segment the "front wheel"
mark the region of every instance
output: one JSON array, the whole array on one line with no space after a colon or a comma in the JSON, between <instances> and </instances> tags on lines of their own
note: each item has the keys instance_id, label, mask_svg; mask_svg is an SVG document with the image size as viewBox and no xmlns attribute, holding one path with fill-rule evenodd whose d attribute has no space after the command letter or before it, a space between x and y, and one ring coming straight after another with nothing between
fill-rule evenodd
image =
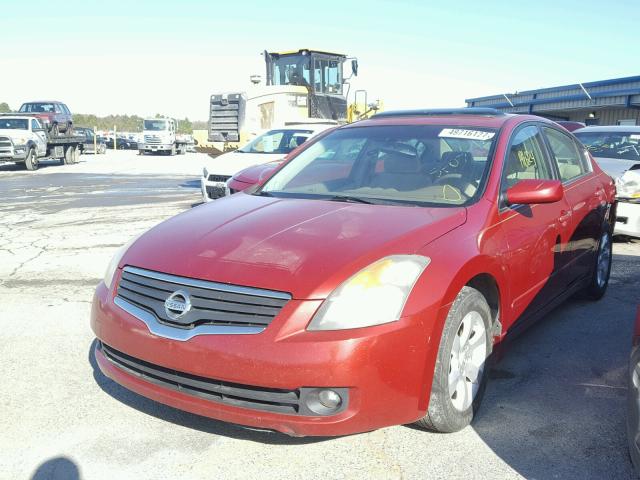
<instances>
[{"instance_id":1,"label":"front wheel","mask_svg":"<svg viewBox=\"0 0 640 480\"><path fill-rule=\"evenodd\" d=\"M27 155L25 159L25 165L28 170L33 171L38 169L38 160L35 148L31 147L29 150Z\"/></svg>"},{"instance_id":2,"label":"front wheel","mask_svg":"<svg viewBox=\"0 0 640 480\"><path fill-rule=\"evenodd\" d=\"M488 370L486 363L492 347L490 309L484 296L477 290L466 285L459 293L450 310L444 325L435 366L429 405L426 416L416 422L417 426L433 431L447 433L458 431L470 424L480 404L486 386Z\"/></svg>"},{"instance_id":3,"label":"front wheel","mask_svg":"<svg viewBox=\"0 0 640 480\"><path fill-rule=\"evenodd\" d=\"M607 224L603 229L599 242L592 275L586 290L587 297L592 300L598 300L602 298L606 291L609 281L612 262L612 237L610 228Z\"/></svg>"}]
</instances>

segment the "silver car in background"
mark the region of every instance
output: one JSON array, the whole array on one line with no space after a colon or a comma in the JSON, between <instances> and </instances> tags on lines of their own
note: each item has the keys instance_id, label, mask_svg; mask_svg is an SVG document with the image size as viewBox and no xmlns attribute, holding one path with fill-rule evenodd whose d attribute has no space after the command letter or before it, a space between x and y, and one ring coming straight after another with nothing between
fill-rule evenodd
<instances>
[{"instance_id":1,"label":"silver car in background","mask_svg":"<svg viewBox=\"0 0 640 480\"><path fill-rule=\"evenodd\" d=\"M615 227L614 234L630 236L640 238L640 126L592 126L575 130L573 133L588 149L602 169L612 177L616 183L618 204L617 211L617 221Z\"/></svg>"}]
</instances>

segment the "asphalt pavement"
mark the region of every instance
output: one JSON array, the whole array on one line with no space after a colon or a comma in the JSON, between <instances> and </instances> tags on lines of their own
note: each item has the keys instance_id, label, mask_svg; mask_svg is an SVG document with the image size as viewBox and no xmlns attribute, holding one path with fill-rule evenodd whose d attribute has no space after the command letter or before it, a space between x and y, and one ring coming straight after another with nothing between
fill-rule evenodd
<instances>
[{"instance_id":1,"label":"asphalt pavement","mask_svg":"<svg viewBox=\"0 0 640 480\"><path fill-rule=\"evenodd\" d=\"M105 156L82 155L80 164L65 166L45 162L40 170L30 173L10 164L0 167L0 479L120 479L303 478L316 479L364 478L567 479L634 478L627 453L624 427L627 361L640 281L640 242L615 242L612 276L608 292L600 302L572 299L512 342L499 363L494 367L479 416L471 427L451 435L430 434L404 425L341 438L293 438L277 433L256 431L182 412L134 394L101 375L91 355L94 338L89 326L90 301L112 254L132 236L200 202L198 178L207 156L199 154L172 157L138 156L136 152L111 151Z\"/></svg>"}]
</instances>

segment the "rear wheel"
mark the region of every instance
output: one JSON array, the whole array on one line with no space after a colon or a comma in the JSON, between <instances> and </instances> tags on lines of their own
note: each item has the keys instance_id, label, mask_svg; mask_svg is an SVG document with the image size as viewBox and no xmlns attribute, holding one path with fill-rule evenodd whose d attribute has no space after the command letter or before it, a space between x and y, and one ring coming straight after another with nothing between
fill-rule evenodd
<instances>
[{"instance_id":1,"label":"rear wheel","mask_svg":"<svg viewBox=\"0 0 640 480\"><path fill-rule=\"evenodd\" d=\"M603 229L599 243L594 267L592 276L586 290L587 297L593 300L599 300L604 296L609 282L612 260L612 238L610 226L606 225Z\"/></svg>"},{"instance_id":2,"label":"rear wheel","mask_svg":"<svg viewBox=\"0 0 640 480\"><path fill-rule=\"evenodd\" d=\"M25 161L25 165L27 169L33 171L38 169L38 160L35 148L31 147L28 152Z\"/></svg>"},{"instance_id":3,"label":"rear wheel","mask_svg":"<svg viewBox=\"0 0 640 480\"><path fill-rule=\"evenodd\" d=\"M59 125L56 123L55 122L52 126L51 132L53 137L58 137L60 132L59 131Z\"/></svg>"},{"instance_id":4,"label":"rear wheel","mask_svg":"<svg viewBox=\"0 0 640 480\"><path fill-rule=\"evenodd\" d=\"M171 147L170 154L172 156L176 155L176 148L175 144Z\"/></svg>"},{"instance_id":5,"label":"rear wheel","mask_svg":"<svg viewBox=\"0 0 640 480\"><path fill-rule=\"evenodd\" d=\"M66 129L65 131L65 135L68 136L72 136L73 134L73 127L72 123L67 123Z\"/></svg>"},{"instance_id":6,"label":"rear wheel","mask_svg":"<svg viewBox=\"0 0 640 480\"><path fill-rule=\"evenodd\" d=\"M492 347L490 331L491 319L490 309L484 296L476 289L465 286L458 295L451 308L447 317L441 338L435 368L428 410L425 417L416 422L417 426L433 431L447 433L461 430L470 424L480 404L486 384L488 371L485 365Z\"/></svg>"},{"instance_id":7,"label":"rear wheel","mask_svg":"<svg viewBox=\"0 0 640 480\"><path fill-rule=\"evenodd\" d=\"M76 148L71 146L65 150L65 156L64 163L68 165L75 163L76 163L77 159Z\"/></svg>"}]
</instances>

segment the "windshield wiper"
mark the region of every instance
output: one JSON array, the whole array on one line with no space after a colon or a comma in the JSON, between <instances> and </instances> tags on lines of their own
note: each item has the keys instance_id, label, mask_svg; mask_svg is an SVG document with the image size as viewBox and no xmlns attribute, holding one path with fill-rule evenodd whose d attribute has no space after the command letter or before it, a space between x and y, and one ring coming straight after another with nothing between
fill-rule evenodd
<instances>
[{"instance_id":1,"label":"windshield wiper","mask_svg":"<svg viewBox=\"0 0 640 480\"><path fill-rule=\"evenodd\" d=\"M375 202L361 198L362 197L343 195L335 195L335 196L328 198L328 200L333 201L352 203L372 204L376 203Z\"/></svg>"}]
</instances>

